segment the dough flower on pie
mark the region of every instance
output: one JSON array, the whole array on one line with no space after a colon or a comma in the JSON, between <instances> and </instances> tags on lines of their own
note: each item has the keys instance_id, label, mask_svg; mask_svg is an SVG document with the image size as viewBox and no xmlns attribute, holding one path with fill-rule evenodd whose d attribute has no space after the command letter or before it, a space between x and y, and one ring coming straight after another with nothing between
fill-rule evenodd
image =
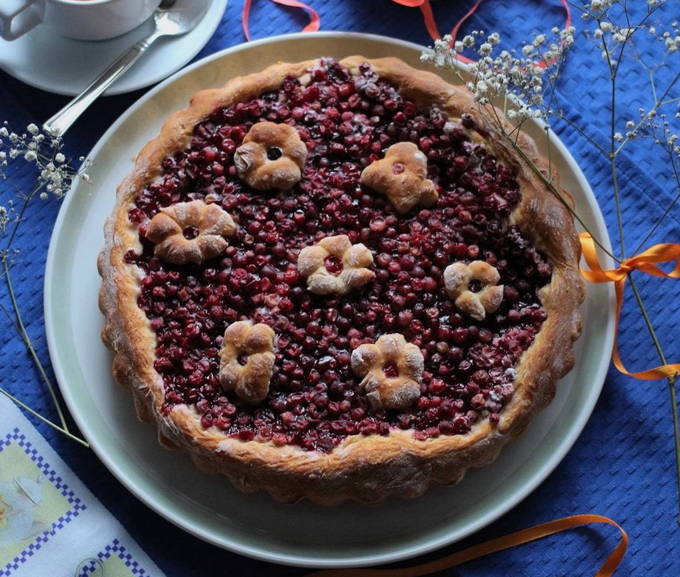
<instances>
[{"instance_id":1,"label":"dough flower on pie","mask_svg":"<svg viewBox=\"0 0 680 577\"><path fill-rule=\"evenodd\" d=\"M300 251L297 262L298 270L301 276L307 278L307 286L310 291L316 294L323 295L337 294L342 295L357 287L367 284L375 278L375 273L368 268L373 262L372 252L363 243L353 244L347 235L337 235L324 238L313 246L304 248Z\"/></svg>"},{"instance_id":2,"label":"dough flower on pie","mask_svg":"<svg viewBox=\"0 0 680 577\"><path fill-rule=\"evenodd\" d=\"M483 320L487 314L495 312L502 302L504 289L503 285L498 285L500 275L495 267L484 261L477 260L470 263L457 262L450 265L444 270L444 282L447 293L455 302L457 308L476 320ZM470 291L470 285L474 280L481 284L481 289L477 292Z\"/></svg>"},{"instance_id":3,"label":"dough flower on pie","mask_svg":"<svg viewBox=\"0 0 680 577\"><path fill-rule=\"evenodd\" d=\"M113 377L132 391L138 416L157 425L161 442L187 451L201 470L225 474L240 491L266 490L278 501L295 502L303 497L324 505L416 497L432 486L456 484L470 468L492 463L504 445L522 433L533 416L553 399L557 382L574 364L573 341L578 337L584 288L578 269L579 245L570 212L546 187L525 157L543 172L550 168L527 134L516 133L521 155L505 141L469 91L393 58L370 60L355 55L338 62L327 59L279 64L194 95L188 108L169 116L158 136L139 153L133 170L118 189L117 205L106 225L106 243L98 263L103 280L99 304L107 319L101 335L114 353ZM228 245L218 257L180 268L163 259L156 248L170 236L180 245L197 238L198 228L182 229L173 213L198 197L229 213L240 229L219 237ZM297 144L297 160L286 157L289 143ZM280 172L271 169L285 155L288 168ZM476 260L489 262L475 279ZM262 140L262 132L284 136Z\"/></svg>"},{"instance_id":4,"label":"dough flower on pie","mask_svg":"<svg viewBox=\"0 0 680 577\"><path fill-rule=\"evenodd\" d=\"M274 347L274 332L268 325L261 323L254 324L250 321L240 321L230 324L224 334L223 346L220 352L220 361L219 380L225 390L232 391L243 401L250 404L257 404L264 400L268 393L275 360Z\"/></svg>"},{"instance_id":5,"label":"dough flower on pie","mask_svg":"<svg viewBox=\"0 0 680 577\"><path fill-rule=\"evenodd\" d=\"M234 154L234 162L240 178L246 182L249 186L257 190L289 190L301 180L302 171L307 157L307 148L300 138L296 129L287 124L279 124L272 122L265 121L254 124L245 137L241 146L237 148Z\"/></svg>"},{"instance_id":6,"label":"dough flower on pie","mask_svg":"<svg viewBox=\"0 0 680 577\"><path fill-rule=\"evenodd\" d=\"M351 368L359 377L363 377L360 386L366 393L368 399L374 409L403 409L412 404L420 395L420 381L424 367L424 359L419 347L407 342L402 334L388 334L380 337L375 344L362 344L351 353Z\"/></svg>"},{"instance_id":7,"label":"dough flower on pie","mask_svg":"<svg viewBox=\"0 0 680 577\"><path fill-rule=\"evenodd\" d=\"M365 168L361 174L361 184L386 195L399 214L405 214L415 206L431 206L438 200L438 194L434 183L427 178L427 157L416 145L410 142L401 142L390 146L387 150L383 159L374 162Z\"/></svg>"},{"instance_id":8,"label":"dough flower on pie","mask_svg":"<svg viewBox=\"0 0 680 577\"><path fill-rule=\"evenodd\" d=\"M236 225L229 213L216 204L207 204L201 200L195 200L176 204L161 209L151 220L147 229L146 238L156 244L154 251L157 256L170 263L180 265L189 263L198 264L222 254L228 244L226 239L236 231Z\"/></svg>"}]
</instances>

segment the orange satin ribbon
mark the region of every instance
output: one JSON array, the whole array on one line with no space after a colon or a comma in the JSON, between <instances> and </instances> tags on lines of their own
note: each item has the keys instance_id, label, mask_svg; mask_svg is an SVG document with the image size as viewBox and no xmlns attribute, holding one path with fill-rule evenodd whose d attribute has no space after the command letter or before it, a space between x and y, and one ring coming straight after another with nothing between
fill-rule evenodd
<instances>
[{"instance_id":1,"label":"orange satin ribbon","mask_svg":"<svg viewBox=\"0 0 680 577\"><path fill-rule=\"evenodd\" d=\"M396 3L408 7L416 7L420 8L426 29L433 40L439 40L441 35L429 0L392 0ZM461 26L477 11L483 0L476 0L472 7L468 11L455 25L450 33L452 46L456 39ZM565 30L571 28L571 15L568 0L560 0L565 12ZM546 61L541 60L537 64L545 69L556 62L556 57ZM460 54L455 54L456 59L464 63L472 63L473 60Z\"/></svg>"},{"instance_id":2,"label":"orange satin ribbon","mask_svg":"<svg viewBox=\"0 0 680 577\"><path fill-rule=\"evenodd\" d=\"M586 280L594 283L613 282L617 299L615 327L615 337L612 355L613 362L617 369L624 374L638 379L647 380L671 377L680 374L680 364L667 364L644 371L631 373L624 366L618 350L618 328L624 297L624 292L626 280L631 271L638 270L647 274L663 278L680 278L680 244L666 243L655 245L636 256L623 260L618 268L610 270L603 270L598 260L594 241L590 233L580 233L580 239L583 256L590 270L581 269L581 273ZM667 274L656 264L675 262L673 270Z\"/></svg>"},{"instance_id":3,"label":"orange satin ribbon","mask_svg":"<svg viewBox=\"0 0 680 577\"><path fill-rule=\"evenodd\" d=\"M310 21L302 30L302 32L317 31L320 27L320 18L317 12L307 5L302 2L295 0L270 0L274 3L290 7L304 9L309 15ZM243 5L242 14L242 26L243 32L247 40L251 39L249 27L249 18L251 6L253 0L245 0Z\"/></svg>"},{"instance_id":4,"label":"orange satin ribbon","mask_svg":"<svg viewBox=\"0 0 680 577\"><path fill-rule=\"evenodd\" d=\"M455 567L472 560L513 547L525 544L567 530L584 525L596 523L603 523L616 527L620 533L620 539L617 545L596 573L594 577L611 577L624 557L628 544L628 536L624 529L610 518L594 514L581 514L555 520L496 538L433 561L411 567L392 569L372 569L324 570L311 573L305 577L420 577Z\"/></svg>"}]
</instances>

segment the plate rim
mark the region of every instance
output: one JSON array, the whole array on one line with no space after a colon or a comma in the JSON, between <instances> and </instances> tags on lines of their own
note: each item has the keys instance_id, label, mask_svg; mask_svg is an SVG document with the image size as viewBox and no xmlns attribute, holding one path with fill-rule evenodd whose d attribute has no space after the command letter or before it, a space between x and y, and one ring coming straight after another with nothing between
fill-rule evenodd
<instances>
[{"instance_id":1,"label":"plate rim","mask_svg":"<svg viewBox=\"0 0 680 577\"><path fill-rule=\"evenodd\" d=\"M69 387L61 384L67 380L64 369L57 354L58 345L52 304L54 269L57 258L57 241L75 194L68 194L60 208L50 239L45 271L43 296L45 316L45 328L51 363L60 389L70 413L96 455L109 471L124 487L149 508L176 526L211 544L255 559L279 564L315 568L347 568L392 563L434 551L471 535L498 519L518 504L546 480L571 449L589 420L602 390L610 363L609 356L601 358L594 373L585 411L581 410L566 436L562 437L557 450L537 468L530 481L501 504L491 509L464 528L430 540L423 544L400 548L395 551L340 560L305 557L300 555L269 551L264 547L234 541L232 537L220 539L208 531L181 517L178 512L165 509L150 492L136 486L115 460L109 458L95 435L91 436L85 417L75 410L77 403ZM102 149L128 117L166 87L194 70L231 54L269 44L304 38L331 38L345 39L358 38L420 51L427 47L415 43L383 35L337 31L319 31L278 35L235 45L207 56L176 72L155 86L130 105L98 140L88 155L93 157ZM611 241L599 203L583 172L561 140L552 132L550 144L558 148L579 186L598 208L591 215L602 232L601 241L611 252ZM610 350L614 340L614 311L615 301L613 287L607 286L608 315L603 335L606 350ZM74 183L74 189L79 183L78 178Z\"/></svg>"},{"instance_id":2,"label":"plate rim","mask_svg":"<svg viewBox=\"0 0 680 577\"><path fill-rule=\"evenodd\" d=\"M196 50L192 49L187 51L179 58L173 61L173 66L169 68L171 72L156 76L152 74L146 75L138 81L127 86L121 83L121 79L113 83L113 85L104 91L103 96L115 96L140 90L161 82L184 70L186 65L210 42L221 22L228 5L228 0L209 0L218 5L216 9L219 17L209 21L205 33L205 40L196 41ZM0 70L15 79L33 88L61 96L77 96L81 89L72 89L68 87L56 87L42 83L33 76L28 76L24 74L17 74L0 60ZM209 16L213 7L209 6L199 24ZM111 40L116 40L121 37L100 41L79 41L86 44L92 42L105 43ZM112 63L119 54L111 54ZM94 71L92 76L93 80L98 72ZM9 40L1 42L9 45ZM130 31L122 36L129 34L134 31ZM73 39L64 38L72 42ZM138 26L144 26L144 22ZM190 31L186 34L190 34L194 31ZM131 106L138 102L134 101Z\"/></svg>"}]
</instances>

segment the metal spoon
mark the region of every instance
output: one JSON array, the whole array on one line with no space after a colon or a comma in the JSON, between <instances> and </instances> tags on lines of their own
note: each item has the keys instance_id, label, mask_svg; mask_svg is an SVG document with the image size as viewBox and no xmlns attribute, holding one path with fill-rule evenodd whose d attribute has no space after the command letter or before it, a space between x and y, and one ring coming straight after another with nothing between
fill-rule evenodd
<instances>
[{"instance_id":1,"label":"metal spoon","mask_svg":"<svg viewBox=\"0 0 680 577\"><path fill-rule=\"evenodd\" d=\"M163 0L153 16L155 25L154 30L150 35L136 43L115 61L80 94L44 123L43 128L47 133L56 136L62 136L80 116L107 88L133 65L157 39L166 36L176 36L184 34L193 29L203 17L209 5L209 0Z\"/></svg>"}]
</instances>

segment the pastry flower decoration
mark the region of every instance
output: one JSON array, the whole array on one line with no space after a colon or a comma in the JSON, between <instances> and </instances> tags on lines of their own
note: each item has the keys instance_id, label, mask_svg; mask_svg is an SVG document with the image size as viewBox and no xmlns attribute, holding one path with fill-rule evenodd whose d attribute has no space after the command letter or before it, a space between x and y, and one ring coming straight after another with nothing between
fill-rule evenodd
<instances>
[{"instance_id":1,"label":"pastry flower decoration","mask_svg":"<svg viewBox=\"0 0 680 577\"><path fill-rule=\"evenodd\" d=\"M366 186L386 195L398 213L403 214L409 211L415 206L431 206L437 201L438 195L434 183L427 178L427 157L412 142L402 142L391 146L387 150L384 158L369 165L361 172L361 183Z\"/></svg>"},{"instance_id":2,"label":"pastry flower decoration","mask_svg":"<svg viewBox=\"0 0 680 577\"><path fill-rule=\"evenodd\" d=\"M360 243L353 245L347 235L338 235L324 238L315 245L302 249L299 254L297 264L300 275L307 279L307 286L310 291L316 294L325 295L333 294L342 295L348 292L353 288L361 286L373 280L376 274L368 268L373 262L372 252L364 245Z\"/></svg>"},{"instance_id":3,"label":"pastry flower decoration","mask_svg":"<svg viewBox=\"0 0 680 577\"><path fill-rule=\"evenodd\" d=\"M289 190L300 181L307 154L307 147L300 138L295 128L286 124L279 124L265 121L254 124L246 135L241 146L236 149L234 156L234 163L241 179L254 189L261 190L275 189L280 190Z\"/></svg>"},{"instance_id":4,"label":"pastry flower decoration","mask_svg":"<svg viewBox=\"0 0 680 577\"><path fill-rule=\"evenodd\" d=\"M388 334L380 337L375 344L364 344L352 351L351 364L354 373L363 378L360 384L374 409L402 409L412 404L420 395L419 381L424 370L424 359L419 347L405 341L404 336L400 334Z\"/></svg>"},{"instance_id":5,"label":"pastry flower decoration","mask_svg":"<svg viewBox=\"0 0 680 577\"><path fill-rule=\"evenodd\" d=\"M268 393L275 360L274 347L274 332L268 325L261 323L254 324L250 321L239 321L229 325L225 332L223 346L220 352L220 367L219 376L220 382L225 390L234 392L240 399L250 404L256 404L264 400Z\"/></svg>"},{"instance_id":6,"label":"pastry flower decoration","mask_svg":"<svg viewBox=\"0 0 680 577\"><path fill-rule=\"evenodd\" d=\"M189 263L198 264L222 254L228 243L225 237L231 236L236 231L236 225L229 213L216 204L206 204L202 199L177 204L163 208L152 218L147 229L146 238L156 244L154 253L167 262L180 265Z\"/></svg>"},{"instance_id":7,"label":"pastry flower decoration","mask_svg":"<svg viewBox=\"0 0 680 577\"><path fill-rule=\"evenodd\" d=\"M500 276L496 268L484 261L474 261L468 264L457 262L448 266L444 271L444 282L446 290L450 297L455 300L456 307L460 310L476 320L483 320L487 313L493 313L499 308L503 297L503 285L498 285ZM470 290L470 285L474 280L479 284L480 289L477 293Z\"/></svg>"}]
</instances>

